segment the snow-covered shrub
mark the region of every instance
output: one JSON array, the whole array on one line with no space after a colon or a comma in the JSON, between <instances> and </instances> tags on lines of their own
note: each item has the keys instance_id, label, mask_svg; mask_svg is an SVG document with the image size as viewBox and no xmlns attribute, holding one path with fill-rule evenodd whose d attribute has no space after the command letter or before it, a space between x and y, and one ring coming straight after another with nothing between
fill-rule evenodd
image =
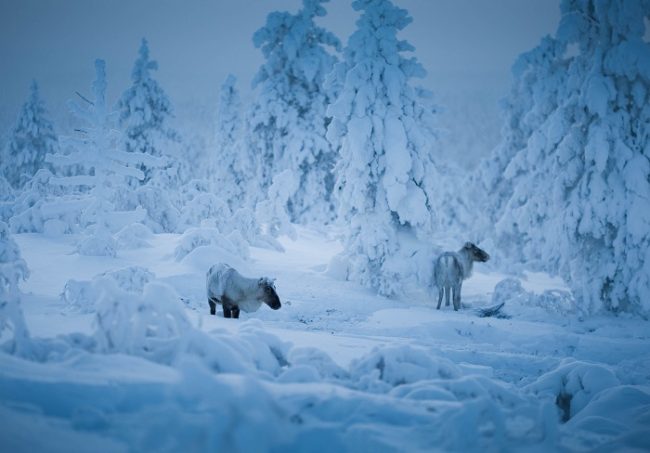
<instances>
[{"instance_id":1,"label":"snow-covered shrub","mask_svg":"<svg viewBox=\"0 0 650 453\"><path fill-rule=\"evenodd\" d=\"M3 351L13 354L22 355L28 354L30 346L30 336L20 304L21 295L18 285L20 281L28 277L29 273L26 263L21 257L18 246L11 236L9 228L4 222L0 222L0 338L5 339L6 331L10 331L9 340L0 345Z\"/></svg>"},{"instance_id":2,"label":"snow-covered shrub","mask_svg":"<svg viewBox=\"0 0 650 453\"><path fill-rule=\"evenodd\" d=\"M130 250L136 248L151 247L150 241L153 237L153 233L148 227L141 223L133 223L122 228L119 232L115 234L115 238L118 248Z\"/></svg>"},{"instance_id":3,"label":"snow-covered shrub","mask_svg":"<svg viewBox=\"0 0 650 453\"><path fill-rule=\"evenodd\" d=\"M178 139L176 132L171 129L168 124L172 114L171 104L167 96L156 80L152 78L150 71L159 69L156 61L150 59L147 40L143 39L140 46L138 58L135 63L131 74L132 86L124 92L118 103L119 117L119 123L125 132L124 149L128 152L143 153L154 156L164 155L162 149L171 142ZM144 173L143 183L149 182L154 168L141 163L139 167Z\"/></svg>"},{"instance_id":4,"label":"snow-covered shrub","mask_svg":"<svg viewBox=\"0 0 650 453\"><path fill-rule=\"evenodd\" d=\"M177 227L178 232L183 232L188 228L200 226L202 222L213 218L216 224L222 224L231 217L230 209L226 203L215 195L207 192L198 192L192 199L188 201L182 209Z\"/></svg>"},{"instance_id":5,"label":"snow-covered shrub","mask_svg":"<svg viewBox=\"0 0 650 453\"><path fill-rule=\"evenodd\" d=\"M254 44L262 50L265 60L252 82L258 91L247 118L246 147L254 164L257 175L253 187L253 203L259 201L273 183L274 176L287 169L298 179L288 195L287 211L292 222L309 221L327 222L333 218L333 201L331 196L334 180L332 171L336 156L335 149L325 138L327 121L326 107L331 100L331 93L324 83L325 76L329 73L336 60L326 48L340 49L339 40L331 33L315 24L315 19L326 14L323 4L326 0L303 0L302 9L295 14L276 12L269 14L265 25L256 32L253 38Z\"/></svg>"},{"instance_id":6,"label":"snow-covered shrub","mask_svg":"<svg viewBox=\"0 0 650 453\"><path fill-rule=\"evenodd\" d=\"M376 392L384 392L394 387L426 379L447 379L459 377L462 373L451 361L434 355L424 348L402 345L400 346L392 346L378 347L364 356L353 361L350 366L350 375L358 387L365 390Z\"/></svg>"},{"instance_id":7,"label":"snow-covered shrub","mask_svg":"<svg viewBox=\"0 0 650 453\"><path fill-rule=\"evenodd\" d=\"M81 198L73 194L67 194L65 189L50 182L56 178L48 169L41 169L26 183L23 189L15 199L12 210L13 214L9 222L12 230L17 233L28 232L44 232L46 224L50 221L55 221L58 225L57 230L67 233L74 233L80 230L81 215L84 209L89 205L91 200ZM52 225L50 224L50 234Z\"/></svg>"},{"instance_id":8,"label":"snow-covered shrub","mask_svg":"<svg viewBox=\"0 0 650 453\"><path fill-rule=\"evenodd\" d=\"M647 125L650 120L650 73L646 62L650 59L650 48L643 40L650 6L647 0L617 0L612 2L567 0L562 3L562 20L554 38L546 38L539 47L521 57L515 68L516 88L508 101L517 112L525 112L523 125L513 120L504 128L506 147L498 150L494 159L503 169L503 189L489 190L503 195L494 198L504 207L497 209L496 234L500 244L510 244L515 257L564 278L583 310L593 312L601 310L650 311L650 196L650 162L647 150L650 145ZM567 52L572 45L578 52Z\"/></svg>"},{"instance_id":9,"label":"snow-covered shrub","mask_svg":"<svg viewBox=\"0 0 650 453\"><path fill-rule=\"evenodd\" d=\"M289 350L287 357L287 361L291 364L291 369L298 366L304 367L308 367L314 370L319 380L324 379L344 379L348 378L348 372L335 363L330 356L320 349L309 347L294 347Z\"/></svg>"},{"instance_id":10,"label":"snow-covered shrub","mask_svg":"<svg viewBox=\"0 0 650 453\"><path fill-rule=\"evenodd\" d=\"M248 243L242 242L233 243L216 228L202 227L200 228L191 228L187 229L180 239L174 253L176 260L180 261L197 248L203 246L207 246L212 245L224 250L229 254L237 256L241 259L247 259L249 255Z\"/></svg>"},{"instance_id":11,"label":"snow-covered shrub","mask_svg":"<svg viewBox=\"0 0 650 453\"><path fill-rule=\"evenodd\" d=\"M72 279L67 281L61 295L62 300L70 307L81 312L86 313L94 312L97 307L97 303L106 287L103 281L110 280L118 289L129 293L142 294L145 285L155 279L155 275L147 269L139 266L128 267L103 273L96 276L90 281L79 281Z\"/></svg>"},{"instance_id":12,"label":"snow-covered shrub","mask_svg":"<svg viewBox=\"0 0 650 453\"><path fill-rule=\"evenodd\" d=\"M151 229L154 233L166 233L175 232L179 221L180 213L171 200L167 191L155 186L150 182L150 183L130 191L122 196L122 205L124 209L136 209L139 207L145 210L146 213L142 223Z\"/></svg>"},{"instance_id":13,"label":"snow-covered shrub","mask_svg":"<svg viewBox=\"0 0 650 453\"><path fill-rule=\"evenodd\" d=\"M232 233L237 232L246 242L252 246L270 249L283 252L284 250L282 245L270 235L262 233L261 228L257 221L254 212L247 208L239 208L234 213L228 223L232 229Z\"/></svg>"},{"instance_id":14,"label":"snow-covered shrub","mask_svg":"<svg viewBox=\"0 0 650 453\"><path fill-rule=\"evenodd\" d=\"M46 167L45 155L56 153L58 149L58 139L52 123L48 118L44 103L40 96L37 83L33 81L31 86L29 98L23 106L11 134L9 142L3 152L0 161L0 173L3 173L9 183L15 188L21 188L38 170Z\"/></svg>"},{"instance_id":15,"label":"snow-covered shrub","mask_svg":"<svg viewBox=\"0 0 650 453\"><path fill-rule=\"evenodd\" d=\"M104 228L96 228L91 232L87 232L80 237L76 246L76 250L80 255L91 256L103 256L116 257L118 248L116 240L108 230Z\"/></svg>"},{"instance_id":16,"label":"snow-covered shrub","mask_svg":"<svg viewBox=\"0 0 650 453\"><path fill-rule=\"evenodd\" d=\"M117 283L112 279L102 279L97 282L101 293L97 304L94 336L97 341L99 351L112 353L118 352L145 357L155 361L169 363L175 359L179 342L192 328L179 297L171 286L156 282L147 283L141 294L125 291L119 288Z\"/></svg>"},{"instance_id":17,"label":"snow-covered shrub","mask_svg":"<svg viewBox=\"0 0 650 453\"><path fill-rule=\"evenodd\" d=\"M523 307L535 307L540 308L549 313L563 316L576 313L580 307L576 307L575 300L569 292L557 289L551 290L545 290L542 294L537 294L525 290L522 285L520 280L515 278L507 278L499 282L495 287L492 296L492 304L497 305L495 304L506 303L506 311Z\"/></svg>"},{"instance_id":18,"label":"snow-covered shrub","mask_svg":"<svg viewBox=\"0 0 650 453\"><path fill-rule=\"evenodd\" d=\"M574 416L589 404L591 400L604 390L620 385L620 381L611 369L603 365L577 361L571 359L567 359L555 369L543 375L534 382L526 386L525 390L554 402L558 407L560 419L565 422Z\"/></svg>"},{"instance_id":19,"label":"snow-covered shrub","mask_svg":"<svg viewBox=\"0 0 650 453\"><path fill-rule=\"evenodd\" d=\"M431 127L433 110L420 91L411 86L411 78L425 76L425 71L415 58L406 58L402 53L415 50L408 42L397 39L397 33L412 22L406 10L396 7L388 0L355 0L353 8L361 13L356 30L349 39L342 62L337 65L328 82L337 88L338 94L326 112L333 117L328 129L327 138L340 149L340 159L336 168L336 189L341 220L349 225L344 251L350 257L350 277L386 296L400 293L405 280L412 275L415 266L409 266L400 255L402 240L411 237L426 237L431 228L435 207L431 205L430 194L434 191L438 172L433 161L432 151L435 144L435 136Z\"/></svg>"}]
</instances>

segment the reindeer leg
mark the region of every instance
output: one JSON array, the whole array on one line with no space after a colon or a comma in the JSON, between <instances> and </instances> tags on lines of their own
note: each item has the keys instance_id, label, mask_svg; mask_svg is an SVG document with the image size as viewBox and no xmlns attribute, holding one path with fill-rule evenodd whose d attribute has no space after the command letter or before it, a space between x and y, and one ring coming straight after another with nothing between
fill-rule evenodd
<instances>
[{"instance_id":1,"label":"reindeer leg","mask_svg":"<svg viewBox=\"0 0 650 453\"><path fill-rule=\"evenodd\" d=\"M445 286L445 306L449 306L450 304L451 291L451 287L449 286Z\"/></svg>"},{"instance_id":2,"label":"reindeer leg","mask_svg":"<svg viewBox=\"0 0 650 453\"><path fill-rule=\"evenodd\" d=\"M223 312L224 318L231 318L231 309L229 306L223 305Z\"/></svg>"},{"instance_id":3,"label":"reindeer leg","mask_svg":"<svg viewBox=\"0 0 650 453\"><path fill-rule=\"evenodd\" d=\"M232 309L232 317L236 319L240 318L239 317L240 311L239 307L235 305Z\"/></svg>"},{"instance_id":4,"label":"reindeer leg","mask_svg":"<svg viewBox=\"0 0 650 453\"><path fill-rule=\"evenodd\" d=\"M216 299L212 298L211 297L208 301L210 309L210 313L211 315L215 315L216 313Z\"/></svg>"},{"instance_id":5,"label":"reindeer leg","mask_svg":"<svg viewBox=\"0 0 650 453\"><path fill-rule=\"evenodd\" d=\"M438 298L437 309L439 310L441 306L442 301L444 292L444 287L440 287L438 290Z\"/></svg>"},{"instance_id":6,"label":"reindeer leg","mask_svg":"<svg viewBox=\"0 0 650 453\"><path fill-rule=\"evenodd\" d=\"M453 299L454 309L456 312L460 307L460 300L461 288L461 284L460 284L454 287L454 295Z\"/></svg>"}]
</instances>

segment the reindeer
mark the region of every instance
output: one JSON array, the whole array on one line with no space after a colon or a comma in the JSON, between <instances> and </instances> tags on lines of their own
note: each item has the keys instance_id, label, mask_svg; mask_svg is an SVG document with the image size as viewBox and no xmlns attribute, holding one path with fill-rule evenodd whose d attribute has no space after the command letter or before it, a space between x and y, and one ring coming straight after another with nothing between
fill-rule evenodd
<instances>
[{"instance_id":1,"label":"reindeer","mask_svg":"<svg viewBox=\"0 0 650 453\"><path fill-rule=\"evenodd\" d=\"M245 278L237 271L226 264L220 263L212 266L207 273L207 295L211 315L216 315L216 304L222 304L224 318L239 318L240 309L248 313L258 310L263 302L274 310L281 308L281 303L276 291L273 280L265 277L257 278Z\"/></svg>"},{"instance_id":2,"label":"reindeer","mask_svg":"<svg viewBox=\"0 0 650 453\"><path fill-rule=\"evenodd\" d=\"M437 309L440 309L444 293L446 301L446 306L449 306L452 288L453 290L453 300L454 310L457 311L460 307L461 291L462 281L470 277L473 266L473 262L485 262L489 260L489 254L484 251L471 242L466 242L464 246L457 252L445 252L438 257L434 265L434 282L438 289L438 300Z\"/></svg>"}]
</instances>

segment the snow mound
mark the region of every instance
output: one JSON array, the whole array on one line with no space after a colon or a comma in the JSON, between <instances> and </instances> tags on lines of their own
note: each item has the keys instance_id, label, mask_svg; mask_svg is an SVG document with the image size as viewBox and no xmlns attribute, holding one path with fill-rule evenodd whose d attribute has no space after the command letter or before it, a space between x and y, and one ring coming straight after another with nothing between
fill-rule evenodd
<instances>
[{"instance_id":1,"label":"snow mound","mask_svg":"<svg viewBox=\"0 0 650 453\"><path fill-rule=\"evenodd\" d=\"M571 360L566 360L555 369L543 375L536 381L527 386L526 390L554 401L558 407L561 419L566 422L586 407L596 395L605 390L620 385L620 381L608 366Z\"/></svg>"},{"instance_id":2,"label":"snow mound","mask_svg":"<svg viewBox=\"0 0 650 453\"><path fill-rule=\"evenodd\" d=\"M352 362L350 366L350 377L355 381L358 388L376 392L384 392L389 390L393 387L427 379L442 378L446 379L458 377L461 373L458 367L448 360L434 355L426 349L407 345L376 348L368 354Z\"/></svg>"},{"instance_id":3,"label":"snow mound","mask_svg":"<svg viewBox=\"0 0 650 453\"><path fill-rule=\"evenodd\" d=\"M95 232L81 237L77 245L77 252L82 255L89 256L101 256L116 257L117 253L117 244L114 238L107 229L97 229Z\"/></svg>"},{"instance_id":4,"label":"snow mound","mask_svg":"<svg viewBox=\"0 0 650 453\"><path fill-rule=\"evenodd\" d=\"M151 247L150 241L153 237L153 233L148 227L141 223L133 223L122 228L115 236L118 248L129 250L137 248Z\"/></svg>"}]
</instances>

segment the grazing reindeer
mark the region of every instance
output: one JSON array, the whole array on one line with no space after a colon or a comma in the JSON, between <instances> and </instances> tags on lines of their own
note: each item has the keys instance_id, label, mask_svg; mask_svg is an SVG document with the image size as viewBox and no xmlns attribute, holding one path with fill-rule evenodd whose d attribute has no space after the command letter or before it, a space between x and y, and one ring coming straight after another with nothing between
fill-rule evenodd
<instances>
[{"instance_id":1,"label":"grazing reindeer","mask_svg":"<svg viewBox=\"0 0 650 453\"><path fill-rule=\"evenodd\" d=\"M440 308L444 293L446 300L446 306L449 306L452 288L453 290L453 299L454 311L460 308L460 297L462 281L470 276L473 268L473 262L485 262L489 260L489 255L484 251L471 242L466 242L462 249L457 252L446 252L440 255L437 259L434 266L434 281L438 289L438 300L437 309L441 309Z\"/></svg>"},{"instance_id":2,"label":"grazing reindeer","mask_svg":"<svg viewBox=\"0 0 650 453\"><path fill-rule=\"evenodd\" d=\"M221 304L223 308L223 314L225 318L239 318L240 309L247 313L257 311L263 302L274 310L281 308L281 302L276 292L273 280L264 277L260 278L245 278L237 271L226 264L220 263L212 266L207 274L207 295L211 315L216 315L216 305Z\"/></svg>"}]
</instances>

